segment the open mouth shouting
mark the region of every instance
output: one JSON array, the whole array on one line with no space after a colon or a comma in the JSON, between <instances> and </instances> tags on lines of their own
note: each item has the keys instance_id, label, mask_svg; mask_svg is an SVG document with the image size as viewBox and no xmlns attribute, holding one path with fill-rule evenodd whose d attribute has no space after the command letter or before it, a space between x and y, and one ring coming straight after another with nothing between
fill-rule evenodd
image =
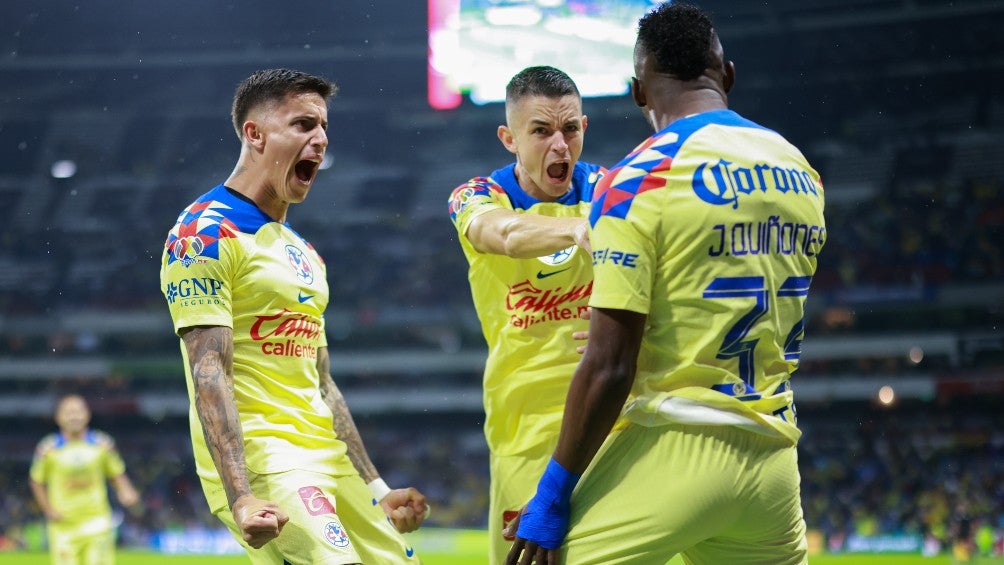
<instances>
[{"instance_id":1,"label":"open mouth shouting","mask_svg":"<svg viewBox=\"0 0 1004 565\"><path fill-rule=\"evenodd\" d=\"M319 161L305 159L298 161L294 168L295 174L298 180L305 184L310 184L318 171L321 162Z\"/></svg>"},{"instance_id":2,"label":"open mouth shouting","mask_svg":"<svg viewBox=\"0 0 1004 565\"><path fill-rule=\"evenodd\" d=\"M548 166L546 170L547 176L549 181L554 184L562 184L568 181L570 171L570 167L567 161L555 162Z\"/></svg>"}]
</instances>

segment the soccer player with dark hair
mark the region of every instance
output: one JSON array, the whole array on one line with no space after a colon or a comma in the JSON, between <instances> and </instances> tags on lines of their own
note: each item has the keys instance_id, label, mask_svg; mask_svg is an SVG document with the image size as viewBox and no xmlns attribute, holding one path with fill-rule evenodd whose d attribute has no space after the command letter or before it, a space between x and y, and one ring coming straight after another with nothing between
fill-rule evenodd
<instances>
[{"instance_id":1,"label":"soccer player with dark hair","mask_svg":"<svg viewBox=\"0 0 1004 565\"><path fill-rule=\"evenodd\" d=\"M389 490L370 460L342 394L331 378L323 314L330 298L325 264L314 248L285 221L289 207L305 200L327 149L327 101L336 88L325 79L294 70L275 69L256 72L237 87L231 112L242 151L230 177L184 209L168 236L162 260L161 282L181 345L191 405L190 422L197 469L211 510L246 548L254 564L313 563L418 563L418 559L400 534L418 528L427 510L424 496L413 488Z\"/></svg>"},{"instance_id":2,"label":"soccer player with dark hair","mask_svg":"<svg viewBox=\"0 0 1004 565\"><path fill-rule=\"evenodd\" d=\"M448 209L469 265L470 287L489 351L484 374L485 433L490 451L491 480L489 510L490 563L500 563L508 552L513 537L502 532L533 493L535 482L545 467L554 448L570 376L580 358L572 334L587 331L587 303L593 280L586 220L594 186L604 172L601 167L579 161L587 122L577 87L566 73L547 65L524 68L511 79L506 90L506 124L498 126L498 136L504 147L516 156L516 161L483 177L476 177L452 191Z\"/></svg>"},{"instance_id":3,"label":"soccer player with dark hair","mask_svg":"<svg viewBox=\"0 0 1004 565\"><path fill-rule=\"evenodd\" d=\"M88 429L91 413L84 397L71 393L57 401L54 417L60 431L44 437L37 446L30 469L30 486L36 502L46 518L50 554L53 565L109 565L115 562L116 537L106 483L111 482L121 505L134 509L140 508L140 497L125 472L125 465L111 437L102 431Z\"/></svg>"},{"instance_id":4,"label":"soccer player with dark hair","mask_svg":"<svg viewBox=\"0 0 1004 565\"><path fill-rule=\"evenodd\" d=\"M799 437L790 378L797 367L804 330L804 303L825 237L822 182L798 149L777 133L728 110L727 98L736 74L708 17L693 5L665 2L640 20L634 56L633 98L656 132L613 167L596 188L590 217L594 275L588 347L570 385L558 445L521 520L508 563L631 564L661 565L678 553L690 564L806 564L807 547L801 503L796 446ZM619 418L628 423L616 435L607 435Z\"/></svg>"}]
</instances>

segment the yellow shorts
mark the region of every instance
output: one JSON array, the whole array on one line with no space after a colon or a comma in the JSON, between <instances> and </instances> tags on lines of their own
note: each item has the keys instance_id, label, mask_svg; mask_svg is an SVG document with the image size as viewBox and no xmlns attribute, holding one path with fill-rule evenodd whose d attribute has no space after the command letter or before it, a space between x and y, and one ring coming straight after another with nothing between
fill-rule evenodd
<instances>
[{"instance_id":1,"label":"yellow shorts","mask_svg":"<svg viewBox=\"0 0 1004 565\"><path fill-rule=\"evenodd\" d=\"M491 456L490 461L491 482L490 487L488 528L490 544L488 564L501 564L511 548L512 540L506 540L502 534L503 528L515 517L535 493L537 484L553 453L553 445L549 445L542 449L513 456Z\"/></svg>"},{"instance_id":2,"label":"yellow shorts","mask_svg":"<svg viewBox=\"0 0 1004 565\"><path fill-rule=\"evenodd\" d=\"M570 529L562 552L563 562L576 565L601 564L664 565L673 556L681 553L687 565L795 565L808 563L806 529L801 508L796 448L780 439L728 426L666 425L655 427L631 425L608 440L591 467L585 473L572 496Z\"/></svg>"},{"instance_id":3,"label":"yellow shorts","mask_svg":"<svg viewBox=\"0 0 1004 565\"><path fill-rule=\"evenodd\" d=\"M115 565L115 531L112 525L110 516L101 516L82 522L68 524L64 522L49 522L47 529L51 557L53 565Z\"/></svg>"},{"instance_id":4,"label":"yellow shorts","mask_svg":"<svg viewBox=\"0 0 1004 565\"><path fill-rule=\"evenodd\" d=\"M253 565L281 565L285 562L335 565L359 563L396 565L421 563L414 551L392 524L380 506L375 502L369 489L358 475L334 476L304 471L290 471L276 474L249 475L252 490L258 498L275 502L290 518L279 536L260 549L253 549L244 543L229 509L221 509L215 513L245 548Z\"/></svg>"}]
</instances>

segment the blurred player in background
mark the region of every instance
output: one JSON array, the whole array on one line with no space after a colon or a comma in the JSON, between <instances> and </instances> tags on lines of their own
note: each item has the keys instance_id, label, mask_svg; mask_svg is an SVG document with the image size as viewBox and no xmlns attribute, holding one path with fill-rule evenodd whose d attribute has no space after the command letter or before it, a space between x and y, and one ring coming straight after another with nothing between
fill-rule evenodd
<instances>
[{"instance_id":1,"label":"blurred player in background","mask_svg":"<svg viewBox=\"0 0 1004 565\"><path fill-rule=\"evenodd\" d=\"M325 265L312 246L286 223L288 206L305 200L327 148L327 102L336 87L324 79L284 68L256 72L237 87L231 115L242 149L231 177L184 209L168 236L161 269L162 285L182 347L191 405L190 420L197 469L211 509L246 547L253 564L312 563L413 563L419 560L399 532L415 530L425 518L425 497L413 488L389 490L371 462L344 399L331 377L323 315L329 299Z\"/></svg>"},{"instance_id":2,"label":"blurred player in background","mask_svg":"<svg viewBox=\"0 0 1004 565\"><path fill-rule=\"evenodd\" d=\"M116 538L107 488L107 481L111 482L120 503L127 508L139 508L140 497L125 472L125 466L111 437L100 431L89 429L90 412L84 397L69 394L58 401L55 412L59 432L45 436L37 446L30 469L30 485L34 498L46 518L50 553L53 565L110 565L114 563Z\"/></svg>"},{"instance_id":3,"label":"blurred player in background","mask_svg":"<svg viewBox=\"0 0 1004 565\"><path fill-rule=\"evenodd\" d=\"M555 444L570 376L579 359L572 333L587 331L587 303L593 282L586 218L594 187L604 171L600 166L579 162L587 121L576 85L564 72L550 66L527 67L513 77L506 87L506 124L498 127L498 136L504 147L516 156L516 161L485 176L473 178L453 191L448 208L469 265L469 279L474 302L489 349L484 375L485 433L490 451L491 486L489 515L490 563L500 563L508 552L512 538L503 538L503 527L514 518L533 493L535 482L547 463Z\"/></svg>"},{"instance_id":4,"label":"blurred player in background","mask_svg":"<svg viewBox=\"0 0 1004 565\"><path fill-rule=\"evenodd\" d=\"M796 449L799 436L789 378L797 366L803 332L803 305L825 236L822 183L799 150L777 134L728 110L727 97L736 76L708 17L695 7L675 3L664 3L640 20L634 59L633 97L656 132L616 165L597 187L590 216L595 278L588 347L571 383L558 446L521 521L508 563L662 564L679 552L691 564L743 564L782 565L808 562ZM626 428L604 440L621 415L629 422Z\"/></svg>"},{"instance_id":5,"label":"blurred player in background","mask_svg":"<svg viewBox=\"0 0 1004 565\"><path fill-rule=\"evenodd\" d=\"M964 501L958 501L950 518L952 546L952 565L962 565L973 562L975 544L974 543L973 520L970 514L968 504Z\"/></svg>"}]
</instances>

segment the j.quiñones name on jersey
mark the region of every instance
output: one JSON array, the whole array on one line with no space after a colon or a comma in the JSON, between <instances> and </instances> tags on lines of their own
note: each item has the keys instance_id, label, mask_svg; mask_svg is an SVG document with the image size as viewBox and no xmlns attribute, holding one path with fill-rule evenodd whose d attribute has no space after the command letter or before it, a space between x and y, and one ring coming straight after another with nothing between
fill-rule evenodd
<instances>
[{"instance_id":1,"label":"j.qui\u00f1ones name on jersey","mask_svg":"<svg viewBox=\"0 0 1004 565\"><path fill-rule=\"evenodd\" d=\"M648 327L642 345L634 405L640 412L679 420L720 423L722 411L740 415L758 427L766 426L796 440L790 376L797 367L804 330L804 303L825 237L823 185L800 151L778 134L725 109L681 118L646 140L609 172L597 187L590 218L595 282L591 306L637 311L648 315Z\"/></svg>"}]
</instances>

